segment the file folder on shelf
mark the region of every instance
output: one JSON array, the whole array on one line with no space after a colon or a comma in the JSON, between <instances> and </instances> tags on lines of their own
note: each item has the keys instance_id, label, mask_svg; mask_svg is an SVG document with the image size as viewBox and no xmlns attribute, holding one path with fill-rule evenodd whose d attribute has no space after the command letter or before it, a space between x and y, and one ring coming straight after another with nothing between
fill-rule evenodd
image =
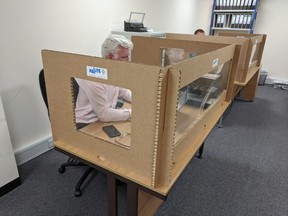
<instances>
[{"instance_id":1,"label":"file folder on shelf","mask_svg":"<svg viewBox=\"0 0 288 216\"><path fill-rule=\"evenodd\" d=\"M222 28L225 31L249 31L249 33L253 33L253 30L256 18L259 0L214 0L211 23L210 28L210 35L215 35L213 34L220 32Z\"/></svg>"}]
</instances>

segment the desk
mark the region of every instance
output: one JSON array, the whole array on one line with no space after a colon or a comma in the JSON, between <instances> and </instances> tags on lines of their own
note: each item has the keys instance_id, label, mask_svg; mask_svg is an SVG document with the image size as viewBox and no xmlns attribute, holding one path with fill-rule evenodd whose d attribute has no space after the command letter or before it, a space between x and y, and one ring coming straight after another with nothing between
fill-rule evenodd
<instances>
[{"instance_id":1,"label":"desk","mask_svg":"<svg viewBox=\"0 0 288 216\"><path fill-rule=\"evenodd\" d=\"M106 174L107 176L107 189L108 207L109 215L113 216L118 214L117 197L117 180L127 183L127 204L128 202L127 210L128 215L143 215L145 216L150 215L154 215L156 211L160 206L164 200L166 200L167 196L145 187L144 186L112 172L86 160L73 154L66 151L58 145L55 149L84 163L97 170ZM197 121L198 114L200 110L199 108L190 104L185 104L178 113L178 121L176 129L177 136L181 137L181 133L185 133L185 130L193 121ZM125 141L122 145L115 141L115 138L111 138L106 135L102 129L103 126L111 124L112 123L95 122L79 130L81 132L104 140L128 149L131 145L131 134L125 137L130 137L125 144ZM123 134L128 132L126 131L131 131L131 121L126 121L124 122L113 122L113 125ZM201 157L203 150L203 143L199 151L199 158ZM191 115L192 112L196 115Z\"/></svg>"},{"instance_id":2,"label":"desk","mask_svg":"<svg viewBox=\"0 0 288 216\"><path fill-rule=\"evenodd\" d=\"M138 181L138 178L133 178L129 170L122 170L114 164L99 155L99 157L90 151L86 151L79 146L73 146L68 143L62 142L60 139L55 146L55 149L84 163L107 175L107 189L108 207L109 215L116 216L118 211L117 188L117 180L127 183L127 207L128 215L153 215L167 197L169 193L161 193L161 188L160 189L147 186ZM181 135L188 133L191 128L196 126L197 137L190 140L186 145L181 145L177 144L175 148L174 160L177 162L172 166L176 167L172 170L174 178L172 184L174 184L182 172L183 164L188 164L192 157L191 152L195 152L199 149L199 157L201 157L201 152L203 149L203 144L206 138L220 117L229 105L229 102L224 102L225 90L213 104L200 112L205 116L199 120L198 115L200 111L199 107L189 104L185 104L177 114L177 118L175 139L181 139ZM91 124L81 129L76 133L86 133L91 136L95 136L107 141L105 145L118 145L115 142L115 138L109 138L102 130L102 126L112 123L98 123ZM131 127L131 123L127 121L128 122L113 122L113 125L122 133L129 130ZM209 112L213 108L219 111L216 112ZM190 112L190 116L188 119L187 117ZM114 144L109 144L108 142L112 142ZM145 144L145 140L143 140L143 144ZM186 150L181 150L182 147Z\"/></svg>"},{"instance_id":3,"label":"desk","mask_svg":"<svg viewBox=\"0 0 288 216\"><path fill-rule=\"evenodd\" d=\"M107 187L108 209L109 215L114 216L118 215L117 184L117 180L127 183L127 215L131 216L140 215L146 216L147 215L154 215L156 211L162 203L166 198L166 196L149 189L128 179L109 171L86 160L81 157L79 157L72 153L64 150L60 147L55 147L55 149L71 157L76 159L89 166L107 175ZM98 122L92 123L78 130L81 132L93 136L124 148L129 149L131 145L131 121L124 121L122 122ZM121 137L111 138L103 131L102 126L111 125L112 124L121 132ZM130 104L124 103L123 108L129 108L132 106Z\"/></svg>"},{"instance_id":4,"label":"desk","mask_svg":"<svg viewBox=\"0 0 288 216\"><path fill-rule=\"evenodd\" d=\"M107 188L108 210L109 216L118 216L117 183L117 179L127 184L127 215L129 216L144 215L142 216L154 215L156 211L167 197L161 194L147 188L128 179L114 173L108 170L94 164L70 152L64 150L58 145L55 149L60 152L64 153L70 157L74 158L83 163L107 175Z\"/></svg>"},{"instance_id":5,"label":"desk","mask_svg":"<svg viewBox=\"0 0 288 216\"><path fill-rule=\"evenodd\" d=\"M140 215L147 216L154 215L157 210L160 206L166 199L168 195L164 195L135 182L114 173L109 170L99 166L84 159L84 157L79 157L71 152L75 151L71 147L69 151L65 151L66 146L63 143L63 148L60 143L54 148L58 151L63 153L70 157L74 158L83 163L107 175L107 190L108 210L109 216L118 216L117 184L117 180L127 183L127 216L135 216ZM94 124L87 128L85 128L90 130L94 127L100 127ZM203 146L203 144L200 148L200 152Z\"/></svg>"}]
</instances>

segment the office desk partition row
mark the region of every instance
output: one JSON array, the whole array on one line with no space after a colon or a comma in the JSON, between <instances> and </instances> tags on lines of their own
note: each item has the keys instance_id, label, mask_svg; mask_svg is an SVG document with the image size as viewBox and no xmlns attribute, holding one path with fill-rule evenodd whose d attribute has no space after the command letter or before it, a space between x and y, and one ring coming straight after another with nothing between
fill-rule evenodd
<instances>
[{"instance_id":1,"label":"office desk partition row","mask_svg":"<svg viewBox=\"0 0 288 216\"><path fill-rule=\"evenodd\" d=\"M109 215L117 215L117 194L116 183L117 179L127 183L128 203L128 215L153 215L167 195L189 162L201 146L212 129L229 105L233 96L235 70L238 61L235 57L235 45L201 42L162 38L133 37L134 48L132 54L132 62L113 61L96 57L67 53L46 50L42 51L52 130L54 144L56 149L77 159L107 174L107 184ZM125 122L97 122L81 129L76 128L73 94L72 78L76 78L130 89L132 93L132 114L131 121ZM104 126L113 124L122 134L118 137L110 138L100 129ZM90 72L99 70L107 75L107 79L100 78Z\"/></svg>"}]
</instances>

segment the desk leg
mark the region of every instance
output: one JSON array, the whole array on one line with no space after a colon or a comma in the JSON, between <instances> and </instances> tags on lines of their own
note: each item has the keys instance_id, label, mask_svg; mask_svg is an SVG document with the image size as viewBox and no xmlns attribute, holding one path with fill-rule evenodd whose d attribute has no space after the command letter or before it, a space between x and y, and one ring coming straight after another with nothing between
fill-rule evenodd
<instances>
[{"instance_id":1,"label":"desk leg","mask_svg":"<svg viewBox=\"0 0 288 216\"><path fill-rule=\"evenodd\" d=\"M127 190L128 206L128 216L137 216L138 214L138 189L135 184L131 183L127 183Z\"/></svg>"},{"instance_id":2,"label":"desk leg","mask_svg":"<svg viewBox=\"0 0 288 216\"><path fill-rule=\"evenodd\" d=\"M117 190L117 181L113 175L111 174L107 174L107 190L108 206L108 210L109 216L117 216L118 214L118 207Z\"/></svg>"},{"instance_id":3,"label":"desk leg","mask_svg":"<svg viewBox=\"0 0 288 216\"><path fill-rule=\"evenodd\" d=\"M198 153L198 157L197 155L198 159L202 159L202 155L204 150L204 146L205 142L203 142L199 149Z\"/></svg>"},{"instance_id":4,"label":"desk leg","mask_svg":"<svg viewBox=\"0 0 288 216\"><path fill-rule=\"evenodd\" d=\"M219 120L217 124L218 129L219 128L222 128L223 126L222 121L223 123L223 115L222 115Z\"/></svg>"}]
</instances>

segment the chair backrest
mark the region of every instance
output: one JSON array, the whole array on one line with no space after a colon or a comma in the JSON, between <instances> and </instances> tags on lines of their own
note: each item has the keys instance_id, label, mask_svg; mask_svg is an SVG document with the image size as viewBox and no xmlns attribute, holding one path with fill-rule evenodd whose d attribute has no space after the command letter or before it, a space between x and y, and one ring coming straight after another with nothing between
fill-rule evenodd
<instances>
[{"instance_id":1,"label":"chair backrest","mask_svg":"<svg viewBox=\"0 0 288 216\"><path fill-rule=\"evenodd\" d=\"M39 74L39 83L42 96L42 97L44 101L48 111L48 115L49 115L49 111L48 100L47 96L46 87L44 73L44 69L42 69Z\"/></svg>"},{"instance_id":2,"label":"chair backrest","mask_svg":"<svg viewBox=\"0 0 288 216\"><path fill-rule=\"evenodd\" d=\"M49 117L49 108L47 95L46 88L44 72L44 69L42 69L39 74L39 83L42 96L46 106L47 107L48 115ZM79 86L75 79L73 77L73 81L74 101L76 102L79 91Z\"/></svg>"}]
</instances>

